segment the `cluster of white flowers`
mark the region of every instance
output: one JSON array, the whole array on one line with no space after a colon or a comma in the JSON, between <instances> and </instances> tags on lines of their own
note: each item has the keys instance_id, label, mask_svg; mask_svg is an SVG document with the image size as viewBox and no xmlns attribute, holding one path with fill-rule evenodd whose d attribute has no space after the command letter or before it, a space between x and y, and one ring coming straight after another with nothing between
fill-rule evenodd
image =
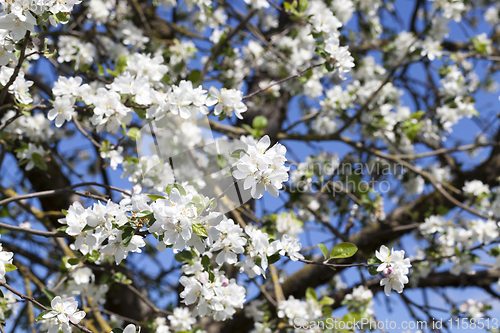
<instances>
[{"instance_id":1,"label":"cluster of white flowers","mask_svg":"<svg viewBox=\"0 0 500 333\"><path fill-rule=\"evenodd\" d=\"M443 17L447 19L452 19L457 22L460 22L462 18L462 13L467 10L466 4L460 0L433 0L433 7L443 11Z\"/></svg>"},{"instance_id":2,"label":"cluster of white flowers","mask_svg":"<svg viewBox=\"0 0 500 333\"><path fill-rule=\"evenodd\" d=\"M191 276L181 276L180 283L184 286L184 290L180 295L184 304L188 305L195 304L193 315L205 316L209 315L213 316L215 320L222 321L232 317L238 308L243 308L246 292L244 287L238 285L235 279L229 280L219 269L214 269L211 273L204 271L201 265L194 265L184 272L194 274Z\"/></svg>"},{"instance_id":3,"label":"cluster of white flowers","mask_svg":"<svg viewBox=\"0 0 500 333\"><path fill-rule=\"evenodd\" d=\"M72 297L63 299L59 296L57 296L52 299L51 304L51 309L42 315L42 318L49 321L48 333L56 333L62 331L65 333L71 333L72 331L69 323L77 324L85 317L86 313L83 311L78 311L78 302Z\"/></svg>"},{"instance_id":4,"label":"cluster of white flowers","mask_svg":"<svg viewBox=\"0 0 500 333\"><path fill-rule=\"evenodd\" d=\"M480 180L473 180L471 181L465 181L464 185L462 190L467 194L471 194L475 196L478 196L482 194L489 194L490 192L489 186L487 184L483 184Z\"/></svg>"},{"instance_id":5,"label":"cluster of white flowers","mask_svg":"<svg viewBox=\"0 0 500 333\"><path fill-rule=\"evenodd\" d=\"M84 65L91 65L96 57L97 53L96 47L92 43L83 41L79 38L72 36L61 36L58 40L58 56L57 60L62 63L65 62L74 62L77 69Z\"/></svg>"},{"instance_id":6,"label":"cluster of white flowers","mask_svg":"<svg viewBox=\"0 0 500 333\"><path fill-rule=\"evenodd\" d=\"M268 149L271 143L269 136L266 135L257 142L253 138L249 138L242 137L242 141L248 145L246 151L240 153L240 158L235 165L237 169L233 171L233 176L237 179L244 179L244 190L251 189L251 196L256 199L261 198L266 190L275 197L278 197L279 191L282 187L282 183L288 180L288 173L289 167L285 167L284 164L286 161L286 148L282 145L278 143Z\"/></svg>"},{"instance_id":7,"label":"cluster of white flowers","mask_svg":"<svg viewBox=\"0 0 500 333\"><path fill-rule=\"evenodd\" d=\"M29 104L33 102L33 100L29 92L29 88L33 85L33 81L25 80L24 75L25 77L24 71L21 70L13 82L8 88L8 92L14 95L16 101L22 104ZM0 69L0 84L2 87L6 86L9 81L13 76L15 71L14 68L3 66Z\"/></svg>"},{"instance_id":8,"label":"cluster of white flowers","mask_svg":"<svg viewBox=\"0 0 500 333\"><path fill-rule=\"evenodd\" d=\"M58 130L52 128L50 122L43 113L37 113L30 116L24 115L16 119L8 126L2 130L6 133L12 134L15 137L21 139L26 138L34 142L44 141L61 137L62 133ZM0 121L0 126L2 126L11 119L16 117L16 112L12 110L8 110Z\"/></svg>"},{"instance_id":9,"label":"cluster of white flowers","mask_svg":"<svg viewBox=\"0 0 500 333\"><path fill-rule=\"evenodd\" d=\"M243 119L242 113L247 111L247 107L242 101L243 95L241 91L233 89L227 89L223 88L220 90L212 86L209 91L209 96L206 101L206 106L211 106L215 105L214 111L214 115L220 115L224 111L230 113L233 109L238 119Z\"/></svg>"},{"instance_id":10,"label":"cluster of white flowers","mask_svg":"<svg viewBox=\"0 0 500 333\"><path fill-rule=\"evenodd\" d=\"M451 127L464 117L470 118L477 113L473 100L467 96L476 89L477 79L472 76L467 80L457 66L452 66L447 68L447 72L444 77L440 81L442 85L440 91L444 99L448 99L453 98L453 104L448 103L441 106L436 109L437 115L444 129L451 132Z\"/></svg>"},{"instance_id":11,"label":"cluster of white flowers","mask_svg":"<svg viewBox=\"0 0 500 333\"><path fill-rule=\"evenodd\" d=\"M404 257L405 250L395 251L393 249L389 250L389 248L384 245L382 245L379 251L376 251L376 256L382 263L378 266L377 271L382 273L384 277L380 282L380 286L384 286L384 291L388 297L393 289L401 294L405 285L409 282L407 275L411 266L410 259Z\"/></svg>"},{"instance_id":12,"label":"cluster of white flowers","mask_svg":"<svg viewBox=\"0 0 500 333\"><path fill-rule=\"evenodd\" d=\"M455 265L450 269L451 274L459 275L463 270L469 271L474 262L475 258L468 253L457 257L456 249L464 249L471 248L478 244L489 244L497 238L500 234L500 224L492 220L485 221L480 219L466 221L464 220L459 220L460 224L455 224L439 215L431 215L418 227L423 235L434 238L434 242L438 245L440 254L445 258L449 258Z\"/></svg>"},{"instance_id":13,"label":"cluster of white flowers","mask_svg":"<svg viewBox=\"0 0 500 333\"><path fill-rule=\"evenodd\" d=\"M353 289L352 293L346 295L341 304L346 305L349 310L354 309L352 310L357 310L366 315L371 316L374 314L373 307L373 294L371 290L362 285L360 285Z\"/></svg>"},{"instance_id":14,"label":"cluster of white flowers","mask_svg":"<svg viewBox=\"0 0 500 333\"><path fill-rule=\"evenodd\" d=\"M469 318L473 318L476 319L485 317L485 306L482 302L478 302L472 299L468 299L466 302L462 303L459 307L459 311L464 314L468 314Z\"/></svg>"},{"instance_id":15,"label":"cluster of white flowers","mask_svg":"<svg viewBox=\"0 0 500 333\"><path fill-rule=\"evenodd\" d=\"M321 308L315 300L308 299L304 301L297 299L291 296L286 300L280 302L278 308L278 318L287 318L290 325L301 325L301 326L305 323L309 323L322 317L323 315Z\"/></svg>"},{"instance_id":16,"label":"cluster of white flowers","mask_svg":"<svg viewBox=\"0 0 500 333\"><path fill-rule=\"evenodd\" d=\"M0 19L0 34L2 37L2 41L0 45L0 65L5 65L11 61L16 61L14 54L15 49L13 43L19 42L29 32L34 34L37 23L35 16L40 16L47 13L47 18L54 27L60 20L55 16L60 13L70 13L75 5L80 3L80 0L64 1L65 2L57 1L21 0L13 0L11 1L0 1L1 6Z\"/></svg>"},{"instance_id":17,"label":"cluster of white flowers","mask_svg":"<svg viewBox=\"0 0 500 333\"><path fill-rule=\"evenodd\" d=\"M200 242L199 238L193 236L193 223L197 215L196 207L192 205L187 205L192 202L193 196L191 193L181 196L179 190L174 188L166 199L159 199L150 205L155 218L154 224L149 228L149 232L161 235L160 241L157 245L157 249L161 251L165 250L167 246L172 247L175 253L185 249L189 246L193 246Z\"/></svg>"},{"instance_id":18,"label":"cluster of white flowers","mask_svg":"<svg viewBox=\"0 0 500 333\"><path fill-rule=\"evenodd\" d=\"M302 226L302 222L296 219L292 213L283 212L277 216L276 221L276 228L279 233L287 235L291 237L297 237L297 235L303 232Z\"/></svg>"},{"instance_id":19,"label":"cluster of white flowers","mask_svg":"<svg viewBox=\"0 0 500 333\"><path fill-rule=\"evenodd\" d=\"M22 163L26 163L25 168L26 171L30 171L38 164L43 163L42 159L49 153L43 149L43 147L36 145L30 142L27 147L19 149L16 156Z\"/></svg>"},{"instance_id":20,"label":"cluster of white flowers","mask_svg":"<svg viewBox=\"0 0 500 333\"><path fill-rule=\"evenodd\" d=\"M148 117L157 119L161 119L167 111L177 115L184 119L197 116L199 113L204 114L208 114L208 107L215 105L214 114L219 115L224 111L228 113L233 109L238 118L242 119L241 113L245 112L247 109L246 105L242 102L242 92L234 89L224 89L219 90L213 87L210 88L210 96L206 95L209 93L200 86L194 89L191 81L182 80L178 85L173 85L166 93L156 92L154 96L154 104L148 111Z\"/></svg>"},{"instance_id":21,"label":"cluster of white flowers","mask_svg":"<svg viewBox=\"0 0 500 333\"><path fill-rule=\"evenodd\" d=\"M328 38L325 43L325 51L329 54L335 68L340 78L345 79L345 73L347 73L355 66L354 59L351 55L349 51L347 46L340 46L339 44L340 42L338 36L334 35Z\"/></svg>"},{"instance_id":22,"label":"cluster of white flowers","mask_svg":"<svg viewBox=\"0 0 500 333\"><path fill-rule=\"evenodd\" d=\"M118 204L108 201L107 206L99 202L94 204L93 207L85 208L78 202L73 203L68 209L66 217L58 221L67 225L66 233L76 237L75 243L70 246L75 250L79 250L83 255L92 254L95 250L100 254L112 254L117 264L127 257L129 252L141 252L141 247L145 247L145 243L142 237L138 235L128 235L129 238L125 243L123 237L124 230L117 229L125 225L129 220L127 213L133 209L139 211L150 208L145 202L148 198L142 195L134 196L131 204L126 199ZM103 244L107 239L107 245Z\"/></svg>"}]
</instances>

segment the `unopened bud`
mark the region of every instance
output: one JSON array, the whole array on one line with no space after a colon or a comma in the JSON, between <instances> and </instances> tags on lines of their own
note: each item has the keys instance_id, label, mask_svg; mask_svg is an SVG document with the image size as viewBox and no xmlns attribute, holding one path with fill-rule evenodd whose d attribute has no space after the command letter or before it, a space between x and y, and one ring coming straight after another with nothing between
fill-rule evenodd
<instances>
[{"instance_id":1,"label":"unopened bud","mask_svg":"<svg viewBox=\"0 0 500 333\"><path fill-rule=\"evenodd\" d=\"M389 267L385 268L382 272L385 277L387 277L393 272L393 268L392 267Z\"/></svg>"}]
</instances>

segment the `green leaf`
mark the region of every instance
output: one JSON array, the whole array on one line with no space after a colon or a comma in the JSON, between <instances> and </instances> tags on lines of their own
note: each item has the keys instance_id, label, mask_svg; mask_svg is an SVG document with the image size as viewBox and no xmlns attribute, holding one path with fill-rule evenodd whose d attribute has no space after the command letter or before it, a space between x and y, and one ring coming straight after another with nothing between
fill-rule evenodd
<instances>
[{"instance_id":1,"label":"green leaf","mask_svg":"<svg viewBox=\"0 0 500 333\"><path fill-rule=\"evenodd\" d=\"M53 301L51 300L56 297L55 293L45 288L43 289L42 290L42 291L49 301L49 302Z\"/></svg>"},{"instance_id":2,"label":"green leaf","mask_svg":"<svg viewBox=\"0 0 500 333\"><path fill-rule=\"evenodd\" d=\"M183 251L178 253L174 256L177 261L181 263L190 262L192 261L193 257L192 253L189 251L185 250Z\"/></svg>"},{"instance_id":3,"label":"green leaf","mask_svg":"<svg viewBox=\"0 0 500 333\"><path fill-rule=\"evenodd\" d=\"M172 184L170 184L166 187L165 191L169 196L171 192L174 187L174 185Z\"/></svg>"},{"instance_id":4,"label":"green leaf","mask_svg":"<svg viewBox=\"0 0 500 333\"><path fill-rule=\"evenodd\" d=\"M205 227L199 223L196 223L196 222L192 224L192 228L194 233L200 236L208 237L207 231Z\"/></svg>"},{"instance_id":5,"label":"green leaf","mask_svg":"<svg viewBox=\"0 0 500 333\"><path fill-rule=\"evenodd\" d=\"M16 266L12 264L6 263L5 266L5 270L6 272L10 272L18 269L17 268Z\"/></svg>"},{"instance_id":6,"label":"green leaf","mask_svg":"<svg viewBox=\"0 0 500 333\"><path fill-rule=\"evenodd\" d=\"M335 246L331 251L330 255L330 259L343 258L347 258L351 257L356 253L358 249L355 245L351 243L345 242L346 243L341 243Z\"/></svg>"},{"instance_id":7,"label":"green leaf","mask_svg":"<svg viewBox=\"0 0 500 333\"><path fill-rule=\"evenodd\" d=\"M308 0L299 0L299 4L298 9L299 12L303 12L306 11L306 10L308 6Z\"/></svg>"},{"instance_id":8,"label":"green leaf","mask_svg":"<svg viewBox=\"0 0 500 333\"><path fill-rule=\"evenodd\" d=\"M122 56L118 59L116 67L116 71L117 73L121 73L127 66L128 57L126 56Z\"/></svg>"},{"instance_id":9,"label":"green leaf","mask_svg":"<svg viewBox=\"0 0 500 333\"><path fill-rule=\"evenodd\" d=\"M210 258L206 255L205 254L202 258L201 262L202 266L206 269L205 270L209 271L211 266L210 262Z\"/></svg>"},{"instance_id":10,"label":"green leaf","mask_svg":"<svg viewBox=\"0 0 500 333\"><path fill-rule=\"evenodd\" d=\"M135 233L135 229L129 226L125 228L122 233L122 243L124 247L127 247L130 243Z\"/></svg>"},{"instance_id":11,"label":"green leaf","mask_svg":"<svg viewBox=\"0 0 500 333\"><path fill-rule=\"evenodd\" d=\"M281 259L281 256L278 254L274 254L270 256L268 256L268 264L273 264Z\"/></svg>"},{"instance_id":12,"label":"green leaf","mask_svg":"<svg viewBox=\"0 0 500 333\"><path fill-rule=\"evenodd\" d=\"M77 258L69 258L67 262L71 265L78 265L80 262L81 261Z\"/></svg>"},{"instance_id":13,"label":"green leaf","mask_svg":"<svg viewBox=\"0 0 500 333\"><path fill-rule=\"evenodd\" d=\"M193 70L188 76L188 80L194 83L197 83L201 81L201 72L198 70Z\"/></svg>"},{"instance_id":14,"label":"green leaf","mask_svg":"<svg viewBox=\"0 0 500 333\"><path fill-rule=\"evenodd\" d=\"M98 251L97 250L93 250L92 253L87 255L87 260L91 262L94 262L99 259L99 255L100 256Z\"/></svg>"},{"instance_id":15,"label":"green leaf","mask_svg":"<svg viewBox=\"0 0 500 333\"><path fill-rule=\"evenodd\" d=\"M252 124L252 127L256 129L263 129L267 127L268 123L268 121L266 117L261 115L254 117Z\"/></svg>"},{"instance_id":16,"label":"green leaf","mask_svg":"<svg viewBox=\"0 0 500 333\"><path fill-rule=\"evenodd\" d=\"M377 257L372 257L367 260L368 265L378 265L382 263Z\"/></svg>"},{"instance_id":17,"label":"green leaf","mask_svg":"<svg viewBox=\"0 0 500 333\"><path fill-rule=\"evenodd\" d=\"M241 159L241 154L243 153L248 155L248 153L243 149L238 149L236 150L230 154L230 157L239 159L240 157Z\"/></svg>"},{"instance_id":18,"label":"green leaf","mask_svg":"<svg viewBox=\"0 0 500 333\"><path fill-rule=\"evenodd\" d=\"M186 190L181 186L183 185L178 184L174 184L174 187L177 188L180 194L180 195L185 196L187 194Z\"/></svg>"},{"instance_id":19,"label":"green leaf","mask_svg":"<svg viewBox=\"0 0 500 333\"><path fill-rule=\"evenodd\" d=\"M325 244L324 244L321 243L317 245L319 249L320 249L323 254L323 255L326 260L328 257L328 252L327 248Z\"/></svg>"},{"instance_id":20,"label":"green leaf","mask_svg":"<svg viewBox=\"0 0 500 333\"><path fill-rule=\"evenodd\" d=\"M415 119L419 119L426 114L426 111L419 110L421 111L418 111L412 114L410 118Z\"/></svg>"},{"instance_id":21,"label":"green leaf","mask_svg":"<svg viewBox=\"0 0 500 333\"><path fill-rule=\"evenodd\" d=\"M148 197L154 201L158 200L159 199L165 199L165 197L164 196L156 195L148 195Z\"/></svg>"},{"instance_id":22,"label":"green leaf","mask_svg":"<svg viewBox=\"0 0 500 333\"><path fill-rule=\"evenodd\" d=\"M374 266L368 268L368 270L369 274L373 276L375 276L379 274L378 270L377 272L377 267L372 267Z\"/></svg>"},{"instance_id":23,"label":"green leaf","mask_svg":"<svg viewBox=\"0 0 500 333\"><path fill-rule=\"evenodd\" d=\"M494 247L490 249L490 254L495 257L499 256L500 254L500 248L496 247Z\"/></svg>"},{"instance_id":24,"label":"green leaf","mask_svg":"<svg viewBox=\"0 0 500 333\"><path fill-rule=\"evenodd\" d=\"M360 312L349 312L343 317L341 321L346 322L351 322L351 323L356 321L360 321L362 317L362 316Z\"/></svg>"},{"instance_id":25,"label":"green leaf","mask_svg":"<svg viewBox=\"0 0 500 333\"><path fill-rule=\"evenodd\" d=\"M37 321L44 320L43 316L46 314L47 314L53 310L46 310L44 311L37 315L38 316L34 319Z\"/></svg>"},{"instance_id":26,"label":"green leaf","mask_svg":"<svg viewBox=\"0 0 500 333\"><path fill-rule=\"evenodd\" d=\"M140 136L140 129L136 127L133 127L128 130L127 135L129 137L134 141L138 141L137 140Z\"/></svg>"},{"instance_id":27,"label":"green leaf","mask_svg":"<svg viewBox=\"0 0 500 333\"><path fill-rule=\"evenodd\" d=\"M145 109L134 109L134 112L138 115L140 119L144 120L145 119L147 114L147 110Z\"/></svg>"},{"instance_id":28,"label":"green leaf","mask_svg":"<svg viewBox=\"0 0 500 333\"><path fill-rule=\"evenodd\" d=\"M122 333L123 331L123 329L119 328L113 328L111 332L112 333Z\"/></svg>"},{"instance_id":29,"label":"green leaf","mask_svg":"<svg viewBox=\"0 0 500 333\"><path fill-rule=\"evenodd\" d=\"M327 296L324 296L319 303L319 305L325 306L329 306L334 304L335 300Z\"/></svg>"},{"instance_id":30,"label":"green leaf","mask_svg":"<svg viewBox=\"0 0 500 333\"><path fill-rule=\"evenodd\" d=\"M314 289L315 288L309 287L306 290L306 299L311 300L315 302L317 302L317 295Z\"/></svg>"}]
</instances>

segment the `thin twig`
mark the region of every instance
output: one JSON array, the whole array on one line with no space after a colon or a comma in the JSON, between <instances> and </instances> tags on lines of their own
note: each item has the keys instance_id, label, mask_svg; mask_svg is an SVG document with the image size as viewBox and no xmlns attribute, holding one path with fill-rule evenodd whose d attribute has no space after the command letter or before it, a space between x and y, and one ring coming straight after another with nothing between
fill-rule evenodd
<instances>
[{"instance_id":1,"label":"thin twig","mask_svg":"<svg viewBox=\"0 0 500 333\"><path fill-rule=\"evenodd\" d=\"M73 185L64 188L30 193L4 199L0 201L0 207L7 204L11 202L27 199L45 197L57 195L63 193L69 192L77 194L81 196L92 198L99 200L107 201L107 198L100 196L90 194L77 191L74 191L74 188L86 186L98 186L111 189L122 193L126 195L131 196L131 194L124 190L113 186L101 184L94 182L87 182Z\"/></svg>"},{"instance_id":2,"label":"thin twig","mask_svg":"<svg viewBox=\"0 0 500 333\"><path fill-rule=\"evenodd\" d=\"M322 63L318 64L316 64L309 67L303 70L302 70L295 74L282 79L275 82L271 84L264 88L262 88L258 90L242 97L243 100L250 98L257 94L270 88L274 86L275 85L279 84L294 78L299 77L302 75L306 72L312 69L320 66L324 64Z\"/></svg>"},{"instance_id":3,"label":"thin twig","mask_svg":"<svg viewBox=\"0 0 500 333\"><path fill-rule=\"evenodd\" d=\"M78 120L76 116L73 116L73 120L78 130L88 139L92 142L92 144L100 149L102 148L102 145L92 138L93 137L86 132L88 131L86 131Z\"/></svg>"}]
</instances>

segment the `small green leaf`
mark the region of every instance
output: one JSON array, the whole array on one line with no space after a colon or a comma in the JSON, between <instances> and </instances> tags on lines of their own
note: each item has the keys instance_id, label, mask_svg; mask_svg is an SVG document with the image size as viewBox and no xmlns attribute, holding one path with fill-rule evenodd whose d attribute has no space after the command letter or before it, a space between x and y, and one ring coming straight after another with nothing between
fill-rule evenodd
<instances>
[{"instance_id":1,"label":"small green leaf","mask_svg":"<svg viewBox=\"0 0 500 333\"><path fill-rule=\"evenodd\" d=\"M166 187L165 191L169 196L171 192L174 187L174 185L172 184L170 184Z\"/></svg>"},{"instance_id":2,"label":"small green leaf","mask_svg":"<svg viewBox=\"0 0 500 333\"><path fill-rule=\"evenodd\" d=\"M205 254L202 258L201 263L202 265L207 271L210 270L210 266L211 266L210 262L210 258L206 255Z\"/></svg>"},{"instance_id":3,"label":"small green leaf","mask_svg":"<svg viewBox=\"0 0 500 333\"><path fill-rule=\"evenodd\" d=\"M299 12L303 12L306 11L306 10L308 6L308 0L299 0L299 4L298 9Z\"/></svg>"},{"instance_id":4,"label":"small green leaf","mask_svg":"<svg viewBox=\"0 0 500 333\"><path fill-rule=\"evenodd\" d=\"M273 264L281 259L281 256L278 254L274 254L270 256L268 256L268 264Z\"/></svg>"},{"instance_id":5,"label":"small green leaf","mask_svg":"<svg viewBox=\"0 0 500 333\"><path fill-rule=\"evenodd\" d=\"M49 301L49 302L53 301L51 300L56 297L55 293L45 288L43 289L42 290L42 291Z\"/></svg>"},{"instance_id":6,"label":"small green leaf","mask_svg":"<svg viewBox=\"0 0 500 333\"><path fill-rule=\"evenodd\" d=\"M207 231L205 227L199 223L196 223L196 222L192 224L192 228L194 233L200 236L208 237Z\"/></svg>"},{"instance_id":7,"label":"small green leaf","mask_svg":"<svg viewBox=\"0 0 500 333\"><path fill-rule=\"evenodd\" d=\"M326 296L324 296L319 303L319 305L325 306L329 306L334 304L335 300L330 297Z\"/></svg>"},{"instance_id":8,"label":"small green leaf","mask_svg":"<svg viewBox=\"0 0 500 333\"><path fill-rule=\"evenodd\" d=\"M113 328L111 332L112 333L122 333L123 331L123 329L119 328Z\"/></svg>"},{"instance_id":9,"label":"small green leaf","mask_svg":"<svg viewBox=\"0 0 500 333\"><path fill-rule=\"evenodd\" d=\"M348 312L342 319L342 321L348 323L346 322L351 322L360 321L362 317L361 313L357 312Z\"/></svg>"},{"instance_id":10,"label":"small green leaf","mask_svg":"<svg viewBox=\"0 0 500 333\"><path fill-rule=\"evenodd\" d=\"M15 265L7 263L6 265L5 263L5 270L6 272L10 272L18 269L17 268Z\"/></svg>"},{"instance_id":11,"label":"small green leaf","mask_svg":"<svg viewBox=\"0 0 500 333\"><path fill-rule=\"evenodd\" d=\"M378 265L382 263L378 258L374 257L367 259L368 266L369 265Z\"/></svg>"},{"instance_id":12,"label":"small green leaf","mask_svg":"<svg viewBox=\"0 0 500 333\"><path fill-rule=\"evenodd\" d=\"M248 154L244 149L238 149L236 150L230 154L230 157L239 159L240 158L242 153L249 155Z\"/></svg>"},{"instance_id":13,"label":"small green leaf","mask_svg":"<svg viewBox=\"0 0 500 333\"><path fill-rule=\"evenodd\" d=\"M140 136L140 132L139 128L133 127L127 131L127 136L131 138L133 141L137 141L137 140Z\"/></svg>"},{"instance_id":14,"label":"small green leaf","mask_svg":"<svg viewBox=\"0 0 500 333\"><path fill-rule=\"evenodd\" d=\"M134 109L134 112L138 115L140 119L144 120L145 119L147 114L147 110L145 109Z\"/></svg>"},{"instance_id":15,"label":"small green leaf","mask_svg":"<svg viewBox=\"0 0 500 333\"><path fill-rule=\"evenodd\" d=\"M379 274L378 270L377 272L377 267L372 267L374 266L368 268L368 270L369 274L373 276L375 276Z\"/></svg>"},{"instance_id":16,"label":"small green leaf","mask_svg":"<svg viewBox=\"0 0 500 333\"><path fill-rule=\"evenodd\" d=\"M77 258L69 258L67 262L71 265L78 265L80 262L81 261Z\"/></svg>"},{"instance_id":17,"label":"small green leaf","mask_svg":"<svg viewBox=\"0 0 500 333\"><path fill-rule=\"evenodd\" d=\"M178 184L174 184L174 187L177 188L180 194L180 195L185 196L187 193L185 189L184 189L182 185Z\"/></svg>"},{"instance_id":18,"label":"small green leaf","mask_svg":"<svg viewBox=\"0 0 500 333\"><path fill-rule=\"evenodd\" d=\"M190 262L192 261L193 257L192 253L189 251L185 250L183 251L178 253L174 256L177 261L181 263Z\"/></svg>"},{"instance_id":19,"label":"small green leaf","mask_svg":"<svg viewBox=\"0 0 500 333\"><path fill-rule=\"evenodd\" d=\"M128 57L126 56L122 56L118 59L116 67L116 71L117 73L121 73L127 66Z\"/></svg>"},{"instance_id":20,"label":"small green leaf","mask_svg":"<svg viewBox=\"0 0 500 333\"><path fill-rule=\"evenodd\" d=\"M330 259L343 258L347 258L351 257L356 253L358 249L355 245L351 243L345 242L346 243L341 243L335 246L332 250L330 254Z\"/></svg>"},{"instance_id":21,"label":"small green leaf","mask_svg":"<svg viewBox=\"0 0 500 333\"><path fill-rule=\"evenodd\" d=\"M319 249L320 249L323 254L323 255L326 260L328 257L328 252L327 248L325 244L324 244L321 243L317 245Z\"/></svg>"},{"instance_id":22,"label":"small green leaf","mask_svg":"<svg viewBox=\"0 0 500 333\"><path fill-rule=\"evenodd\" d=\"M44 320L43 316L47 314L53 310L46 310L37 315L36 319L35 320L37 321Z\"/></svg>"},{"instance_id":23,"label":"small green leaf","mask_svg":"<svg viewBox=\"0 0 500 333\"><path fill-rule=\"evenodd\" d=\"M148 195L148 197L154 201L158 200L159 199L164 199L166 198L160 195Z\"/></svg>"},{"instance_id":24,"label":"small green leaf","mask_svg":"<svg viewBox=\"0 0 500 333\"><path fill-rule=\"evenodd\" d=\"M252 127L256 129L263 129L267 127L268 123L268 121L266 117L261 115L254 117L252 124Z\"/></svg>"},{"instance_id":25,"label":"small green leaf","mask_svg":"<svg viewBox=\"0 0 500 333\"><path fill-rule=\"evenodd\" d=\"M135 229L129 226L125 228L122 233L122 243L124 247L127 247L130 243L135 233Z\"/></svg>"},{"instance_id":26,"label":"small green leaf","mask_svg":"<svg viewBox=\"0 0 500 333\"><path fill-rule=\"evenodd\" d=\"M311 300L315 302L317 302L317 295L314 289L315 288L309 287L306 290L306 299Z\"/></svg>"},{"instance_id":27,"label":"small green leaf","mask_svg":"<svg viewBox=\"0 0 500 333\"><path fill-rule=\"evenodd\" d=\"M193 70L188 76L188 80L194 83L197 83L201 81L201 72L198 70Z\"/></svg>"},{"instance_id":28,"label":"small green leaf","mask_svg":"<svg viewBox=\"0 0 500 333\"><path fill-rule=\"evenodd\" d=\"M87 260L91 262L94 262L99 259L100 254L99 253L97 250L93 250L92 253L87 255Z\"/></svg>"}]
</instances>

